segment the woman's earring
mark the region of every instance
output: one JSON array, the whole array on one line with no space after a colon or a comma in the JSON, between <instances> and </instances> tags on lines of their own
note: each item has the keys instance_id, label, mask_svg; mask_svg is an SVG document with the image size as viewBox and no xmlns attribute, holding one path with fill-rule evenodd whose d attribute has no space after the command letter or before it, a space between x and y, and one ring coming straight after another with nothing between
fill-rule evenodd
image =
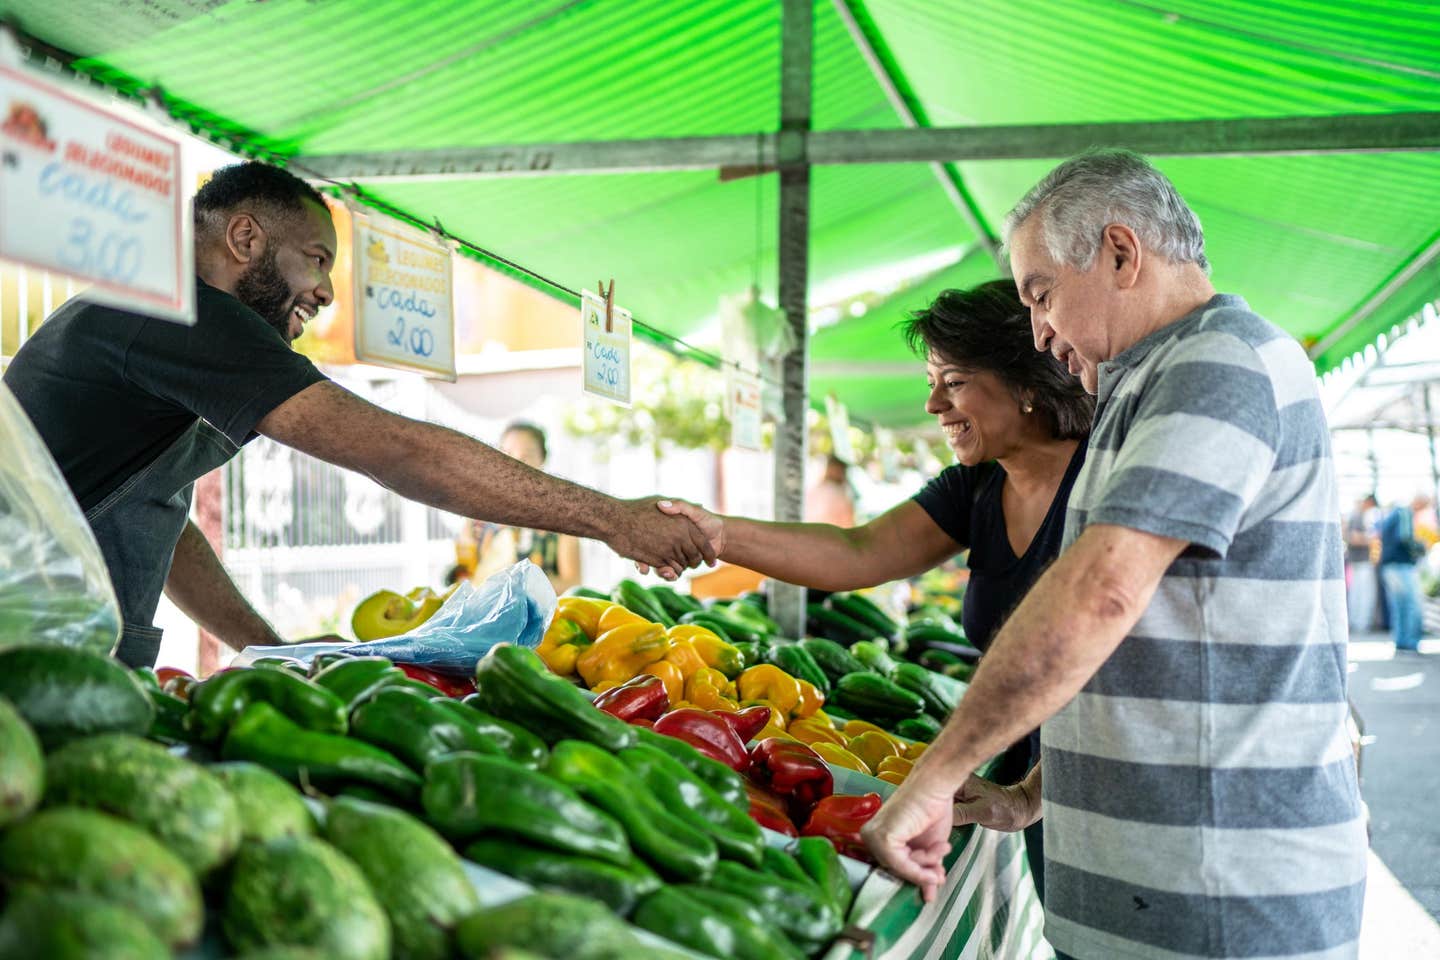
<instances>
[{"instance_id":1,"label":"woman's earring","mask_svg":"<svg viewBox=\"0 0 1440 960\"><path fill-rule=\"evenodd\" d=\"M1028 414L1032 413L1034 409L1032 403L1026 402L1022 407L1022 412Z\"/></svg>"}]
</instances>

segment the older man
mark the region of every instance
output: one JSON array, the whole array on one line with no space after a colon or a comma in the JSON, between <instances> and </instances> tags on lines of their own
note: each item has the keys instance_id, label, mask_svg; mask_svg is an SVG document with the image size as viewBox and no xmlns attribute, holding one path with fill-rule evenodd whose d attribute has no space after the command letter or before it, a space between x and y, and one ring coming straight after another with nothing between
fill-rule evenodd
<instances>
[{"instance_id":1,"label":"older man","mask_svg":"<svg viewBox=\"0 0 1440 960\"><path fill-rule=\"evenodd\" d=\"M187 519L194 480L232 458L243 444L260 434L330 463L365 473L402 495L460 515L604 540L616 553L660 567L667 577L714 556L703 536L688 520L658 516L653 498L625 502L547 475L453 430L389 413L333 383L290 346L319 308L334 300L330 276L337 240L327 206L313 188L280 168L247 162L223 168L198 192L194 203L197 282L197 323L187 327L75 298L57 310L21 348L3 376L52 452L95 533L115 587L125 627L116 656L130 665L151 665L159 649L160 632L152 623L162 591L196 622L234 648L281 642L275 632L238 591L198 528Z\"/></svg>"},{"instance_id":2,"label":"older man","mask_svg":"<svg viewBox=\"0 0 1440 960\"><path fill-rule=\"evenodd\" d=\"M1012 269L1031 314L1037 346L1065 361L1099 399L1090 452L1070 499L1064 551L1006 623L944 732L866 832L880 861L933 895L953 821L1014 830L1045 816L1047 937L1064 958L1351 957L1357 949L1367 850L1354 767L1345 736L1346 619L1338 504L1325 424L1310 365L1296 341L1251 311L1242 298L1213 292L1199 221L1166 178L1136 154L1110 151L1085 154L1059 166L1028 193L1007 220ZM1024 784L1002 789L971 776L978 764L1042 721L1042 762Z\"/></svg>"}]
</instances>

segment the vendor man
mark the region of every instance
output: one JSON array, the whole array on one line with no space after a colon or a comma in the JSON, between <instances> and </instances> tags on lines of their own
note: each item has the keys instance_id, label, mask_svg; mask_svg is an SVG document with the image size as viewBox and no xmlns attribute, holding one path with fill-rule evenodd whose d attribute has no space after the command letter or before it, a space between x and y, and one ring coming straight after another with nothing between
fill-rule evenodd
<instances>
[{"instance_id":1,"label":"vendor man","mask_svg":"<svg viewBox=\"0 0 1440 960\"><path fill-rule=\"evenodd\" d=\"M626 558L657 565L671 576L714 555L689 520L661 516L653 500L621 501L535 470L459 432L392 414L333 383L291 345L318 310L335 299L329 276L336 250L336 233L323 199L308 184L279 168L252 162L219 169L194 199L197 323L187 326L73 299L58 309L20 349L3 377L51 450L97 537L119 600L125 629L116 655L131 666L153 664L161 641L153 620L162 590L196 623L236 649L282 641L240 594L202 534L187 518L194 480L231 458L258 433L327 462L364 473L401 495L462 516L600 539Z\"/></svg>"},{"instance_id":2,"label":"vendor man","mask_svg":"<svg viewBox=\"0 0 1440 960\"><path fill-rule=\"evenodd\" d=\"M1059 166L1028 193L1007 220L1012 272L1031 314L1037 348L1051 350L1099 398L1090 451L1069 501L1064 550L1005 624L944 731L865 833L880 862L934 896L953 822L1017 830L1044 816L1047 938L1063 958L1355 957L1365 882L1366 845L1354 763L1346 734L1346 615L1338 502L1327 429L1310 363L1295 340L1210 284L1199 220L1163 175L1135 153L1108 151L1082 155ZM978 765L1042 722L1042 760L1026 783L1003 789L970 776Z\"/></svg>"}]
</instances>

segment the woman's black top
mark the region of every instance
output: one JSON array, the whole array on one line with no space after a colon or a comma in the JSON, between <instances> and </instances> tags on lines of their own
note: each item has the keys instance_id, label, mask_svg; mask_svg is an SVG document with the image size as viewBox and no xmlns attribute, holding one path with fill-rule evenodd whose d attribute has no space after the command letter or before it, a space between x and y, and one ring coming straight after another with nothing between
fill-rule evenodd
<instances>
[{"instance_id":1,"label":"woman's black top","mask_svg":"<svg viewBox=\"0 0 1440 960\"><path fill-rule=\"evenodd\" d=\"M968 547L969 583L962 602L962 623L969 641L984 652L999 629L1049 563L1059 555L1062 545L1066 507L1076 477L1084 461L1087 443L1079 443L1047 513L1024 555L1017 557L1010 545L1002 506L1002 490L1006 472L993 461L973 467L953 464L932 480L913 498L942 530L964 547ZM1039 758L1038 734L1032 734L1033 746L1030 764Z\"/></svg>"}]
</instances>

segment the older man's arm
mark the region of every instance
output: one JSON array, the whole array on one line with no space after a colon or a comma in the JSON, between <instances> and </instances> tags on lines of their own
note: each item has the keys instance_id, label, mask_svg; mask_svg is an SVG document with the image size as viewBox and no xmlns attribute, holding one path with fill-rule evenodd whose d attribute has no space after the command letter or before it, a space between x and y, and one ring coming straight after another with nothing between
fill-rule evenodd
<instances>
[{"instance_id":1,"label":"older man's arm","mask_svg":"<svg viewBox=\"0 0 1440 960\"><path fill-rule=\"evenodd\" d=\"M714 549L696 526L683 517L668 517L656 509L657 497L624 501L538 471L458 431L393 414L328 381L313 384L272 410L257 425L258 432L317 458L365 474L400 495L458 515L515 526L547 530L601 540L620 555L656 567L667 579L675 579L684 569L716 559Z\"/></svg>"},{"instance_id":2,"label":"older man's arm","mask_svg":"<svg viewBox=\"0 0 1440 960\"><path fill-rule=\"evenodd\" d=\"M947 848L955 798L979 765L1040 725L1072 699L1114 651L1147 606L1165 570L1187 545L1185 541L1110 525L1090 526L1045 572L1001 629L954 714L911 774L866 829L867 841L881 863L903 878L919 884L928 900L944 877L941 861Z\"/></svg>"}]
</instances>

